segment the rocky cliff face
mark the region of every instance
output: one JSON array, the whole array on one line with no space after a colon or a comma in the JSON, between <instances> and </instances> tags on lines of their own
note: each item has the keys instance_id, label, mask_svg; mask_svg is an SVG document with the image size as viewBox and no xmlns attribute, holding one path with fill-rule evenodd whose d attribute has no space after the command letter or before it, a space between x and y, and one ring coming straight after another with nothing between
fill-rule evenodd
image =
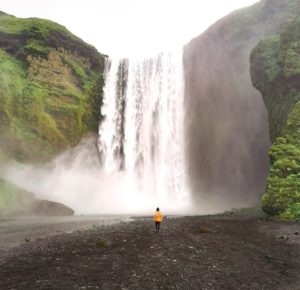
<instances>
[{"instance_id":1,"label":"rocky cliff face","mask_svg":"<svg viewBox=\"0 0 300 290\"><path fill-rule=\"evenodd\" d=\"M102 101L103 75L105 60L105 56L99 53L92 47L73 35L63 27L51 21L34 18L26 19L20 19L0 12L0 149L3 155L11 157L22 162L39 162L48 160L63 149L77 144L88 131L97 131L100 117L100 105Z\"/></svg>"},{"instance_id":2,"label":"rocky cliff face","mask_svg":"<svg viewBox=\"0 0 300 290\"><path fill-rule=\"evenodd\" d=\"M282 32L260 42L257 47L253 50L251 57L251 75L254 86L261 92L268 111L269 119L270 134L273 144L269 153L271 162L271 169L267 184L266 192L263 197L263 207L265 211L271 214L280 215L286 218L300 218L300 17L299 17L280 31Z\"/></svg>"},{"instance_id":3,"label":"rocky cliff face","mask_svg":"<svg viewBox=\"0 0 300 290\"><path fill-rule=\"evenodd\" d=\"M239 10L222 19L200 36L191 41L185 48L184 54L185 76L185 105L188 112L186 119L187 126L186 130L188 166L190 181L196 202L206 206L216 207L220 204L226 207L250 204L258 201L264 191L269 165L267 154L269 146L267 116L262 99L258 91L252 86L250 74L250 53L260 40L277 32L282 26L296 15L300 7L300 0L266 0L244 9Z\"/></svg>"}]
</instances>

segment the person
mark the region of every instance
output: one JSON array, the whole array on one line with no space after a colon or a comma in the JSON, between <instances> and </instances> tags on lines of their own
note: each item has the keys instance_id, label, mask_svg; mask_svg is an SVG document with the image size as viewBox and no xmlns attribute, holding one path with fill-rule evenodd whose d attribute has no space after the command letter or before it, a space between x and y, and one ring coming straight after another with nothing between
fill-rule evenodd
<instances>
[{"instance_id":1,"label":"person","mask_svg":"<svg viewBox=\"0 0 300 290\"><path fill-rule=\"evenodd\" d=\"M157 208L154 216L155 227L157 232L160 230L160 225L163 219L163 217L159 209L160 208Z\"/></svg>"}]
</instances>

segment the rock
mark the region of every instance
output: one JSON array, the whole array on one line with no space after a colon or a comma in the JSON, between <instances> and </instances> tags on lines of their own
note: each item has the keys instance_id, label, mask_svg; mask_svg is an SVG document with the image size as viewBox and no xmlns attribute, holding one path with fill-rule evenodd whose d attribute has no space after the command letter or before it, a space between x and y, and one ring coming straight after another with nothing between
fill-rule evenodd
<instances>
[{"instance_id":1,"label":"rock","mask_svg":"<svg viewBox=\"0 0 300 290\"><path fill-rule=\"evenodd\" d=\"M287 235L283 235L279 237L281 238L279 239L285 240L289 240L289 237Z\"/></svg>"},{"instance_id":2,"label":"rock","mask_svg":"<svg viewBox=\"0 0 300 290\"><path fill-rule=\"evenodd\" d=\"M51 201L45 200L38 200L33 204L32 213L41 216L70 216L74 215L74 210L68 207L63 204Z\"/></svg>"}]
</instances>

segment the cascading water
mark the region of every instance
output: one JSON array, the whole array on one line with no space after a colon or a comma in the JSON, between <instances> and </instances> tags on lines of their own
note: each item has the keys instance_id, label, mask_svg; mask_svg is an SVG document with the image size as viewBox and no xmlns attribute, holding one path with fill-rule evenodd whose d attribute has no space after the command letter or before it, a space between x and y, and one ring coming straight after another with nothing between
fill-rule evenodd
<instances>
[{"instance_id":1,"label":"cascading water","mask_svg":"<svg viewBox=\"0 0 300 290\"><path fill-rule=\"evenodd\" d=\"M155 57L136 61L130 61L126 59L109 62L108 66L102 111L104 118L99 129L99 148L101 156L103 170L112 175L121 173L125 175L124 195L128 196L128 200L132 205L132 210L153 210L157 205L168 211L184 210L189 205L189 197L185 179L183 121L184 116L183 97L184 82L183 78L182 51L179 53L162 53Z\"/></svg>"}]
</instances>

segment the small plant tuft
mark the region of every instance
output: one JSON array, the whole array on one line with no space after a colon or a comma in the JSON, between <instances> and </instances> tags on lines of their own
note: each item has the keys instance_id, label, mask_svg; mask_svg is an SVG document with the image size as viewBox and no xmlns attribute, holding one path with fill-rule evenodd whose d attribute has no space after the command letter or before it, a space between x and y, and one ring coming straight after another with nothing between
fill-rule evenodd
<instances>
[{"instance_id":1,"label":"small plant tuft","mask_svg":"<svg viewBox=\"0 0 300 290\"><path fill-rule=\"evenodd\" d=\"M101 240L102 241L97 241L95 245L96 245L97 248L106 248L110 245L109 244L107 241Z\"/></svg>"},{"instance_id":2,"label":"small plant tuft","mask_svg":"<svg viewBox=\"0 0 300 290\"><path fill-rule=\"evenodd\" d=\"M204 226L200 226L202 227L199 227L199 233L214 233L212 232L214 231L209 228Z\"/></svg>"}]
</instances>

